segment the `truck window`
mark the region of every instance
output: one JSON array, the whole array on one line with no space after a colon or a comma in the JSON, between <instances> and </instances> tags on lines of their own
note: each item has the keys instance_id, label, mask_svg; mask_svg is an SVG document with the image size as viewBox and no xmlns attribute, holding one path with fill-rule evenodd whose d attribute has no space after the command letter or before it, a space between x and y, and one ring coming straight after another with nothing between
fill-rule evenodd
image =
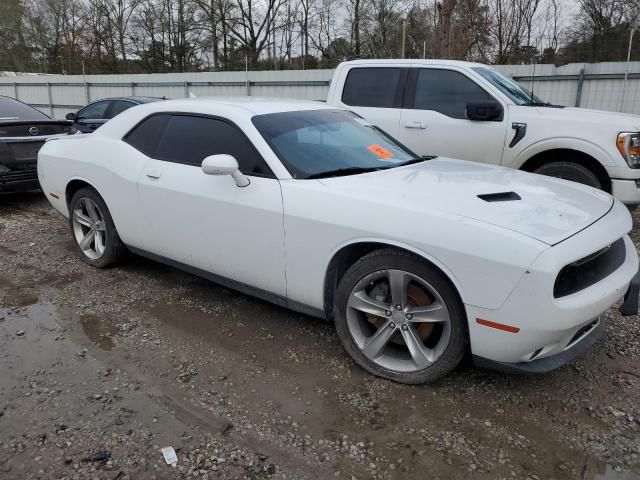
<instances>
[{"instance_id":1,"label":"truck window","mask_svg":"<svg viewBox=\"0 0 640 480\"><path fill-rule=\"evenodd\" d=\"M466 106L467 102L488 101L494 100L487 92L473 81L461 73L452 70L423 68L418 70L413 108L423 110L432 110L453 118L466 119Z\"/></svg>"},{"instance_id":2,"label":"truck window","mask_svg":"<svg viewBox=\"0 0 640 480\"><path fill-rule=\"evenodd\" d=\"M347 105L353 106L387 108L401 108L404 88L404 76L401 68L354 68L349 71L345 83L342 96L342 102Z\"/></svg>"}]
</instances>

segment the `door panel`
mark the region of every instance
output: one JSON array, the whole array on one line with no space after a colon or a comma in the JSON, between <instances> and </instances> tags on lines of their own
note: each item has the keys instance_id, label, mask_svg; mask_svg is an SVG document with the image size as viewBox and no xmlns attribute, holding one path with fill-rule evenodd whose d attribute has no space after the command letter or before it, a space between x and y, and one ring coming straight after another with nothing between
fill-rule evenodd
<instances>
[{"instance_id":1,"label":"door panel","mask_svg":"<svg viewBox=\"0 0 640 480\"><path fill-rule=\"evenodd\" d=\"M251 184L243 188L238 187L230 176L216 176L203 174L201 167L151 159L144 169L139 181L139 197L147 235L144 249L182 263L283 296L285 295L283 210L282 197L278 179L251 177Z\"/></svg>"},{"instance_id":2,"label":"door panel","mask_svg":"<svg viewBox=\"0 0 640 480\"><path fill-rule=\"evenodd\" d=\"M506 111L502 121L472 121L465 118L466 102L495 100L471 79L460 72L445 69L421 68L412 72L408 83L407 108L402 110L398 139L408 147L421 155L435 155L494 164L500 164L506 135Z\"/></svg>"}]
</instances>

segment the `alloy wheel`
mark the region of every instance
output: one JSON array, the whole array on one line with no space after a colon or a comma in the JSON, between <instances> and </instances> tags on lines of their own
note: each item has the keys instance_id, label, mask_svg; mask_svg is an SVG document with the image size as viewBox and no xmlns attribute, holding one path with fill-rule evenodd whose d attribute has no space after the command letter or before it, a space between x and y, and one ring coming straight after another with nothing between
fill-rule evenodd
<instances>
[{"instance_id":1,"label":"alloy wheel","mask_svg":"<svg viewBox=\"0 0 640 480\"><path fill-rule=\"evenodd\" d=\"M451 320L449 311L441 296L432 285L414 274L401 270L389 269L374 272L361 279L351 291L348 299L346 317L349 331L359 349L370 360L383 368L398 372L413 372L425 369L437 362L446 349L451 337Z\"/></svg>"},{"instance_id":2,"label":"alloy wheel","mask_svg":"<svg viewBox=\"0 0 640 480\"><path fill-rule=\"evenodd\" d=\"M75 239L81 251L90 259L95 260L101 258L105 251L106 247L106 227L103 215L98 205L92 200L86 197L82 197L75 203L72 215L72 222Z\"/></svg>"}]
</instances>

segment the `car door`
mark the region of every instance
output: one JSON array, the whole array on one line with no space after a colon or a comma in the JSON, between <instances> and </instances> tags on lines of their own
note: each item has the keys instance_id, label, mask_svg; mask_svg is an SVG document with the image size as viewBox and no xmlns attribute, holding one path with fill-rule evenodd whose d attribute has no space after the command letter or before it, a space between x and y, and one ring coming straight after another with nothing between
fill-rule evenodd
<instances>
[{"instance_id":1,"label":"car door","mask_svg":"<svg viewBox=\"0 0 640 480\"><path fill-rule=\"evenodd\" d=\"M499 119L488 121L469 120L466 116L466 107L468 102L476 102L497 101L483 88L463 72L447 68L421 67L412 70L407 81L407 95L401 116L399 140L420 155L435 155L500 165L502 156L507 128L506 107L500 103L505 113Z\"/></svg>"},{"instance_id":2,"label":"car door","mask_svg":"<svg viewBox=\"0 0 640 480\"><path fill-rule=\"evenodd\" d=\"M409 69L391 65L380 67L354 67L347 72L341 96L341 103L356 113L360 115L392 136L397 137L399 130L405 84Z\"/></svg>"},{"instance_id":3,"label":"car door","mask_svg":"<svg viewBox=\"0 0 640 480\"><path fill-rule=\"evenodd\" d=\"M78 130L84 133L90 133L94 131L107 121L107 114L113 102L110 100L102 100L90 104L79 111L74 120L74 127Z\"/></svg>"},{"instance_id":4,"label":"car door","mask_svg":"<svg viewBox=\"0 0 640 480\"><path fill-rule=\"evenodd\" d=\"M165 126L155 128L159 141L155 151L148 151L150 158L139 180L139 202L147 238L144 249L157 255L281 296L286 296L285 279L283 209L280 184L255 148L239 128L222 118L182 114L163 114ZM231 176L206 175L201 168L202 160L211 154L231 154L238 161L241 171L250 178L250 185L238 188Z\"/></svg>"}]
</instances>

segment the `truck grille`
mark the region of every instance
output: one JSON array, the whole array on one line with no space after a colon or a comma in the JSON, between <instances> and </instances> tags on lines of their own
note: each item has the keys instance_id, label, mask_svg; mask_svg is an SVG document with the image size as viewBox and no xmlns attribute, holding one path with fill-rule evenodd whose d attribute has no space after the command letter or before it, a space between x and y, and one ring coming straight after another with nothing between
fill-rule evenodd
<instances>
[{"instance_id":1,"label":"truck grille","mask_svg":"<svg viewBox=\"0 0 640 480\"><path fill-rule=\"evenodd\" d=\"M554 287L554 297L558 298L573 294L586 288L598 282L614 272L624 263L626 256L626 251L624 239L622 238L610 245L594 253L563 267L557 277Z\"/></svg>"}]
</instances>

